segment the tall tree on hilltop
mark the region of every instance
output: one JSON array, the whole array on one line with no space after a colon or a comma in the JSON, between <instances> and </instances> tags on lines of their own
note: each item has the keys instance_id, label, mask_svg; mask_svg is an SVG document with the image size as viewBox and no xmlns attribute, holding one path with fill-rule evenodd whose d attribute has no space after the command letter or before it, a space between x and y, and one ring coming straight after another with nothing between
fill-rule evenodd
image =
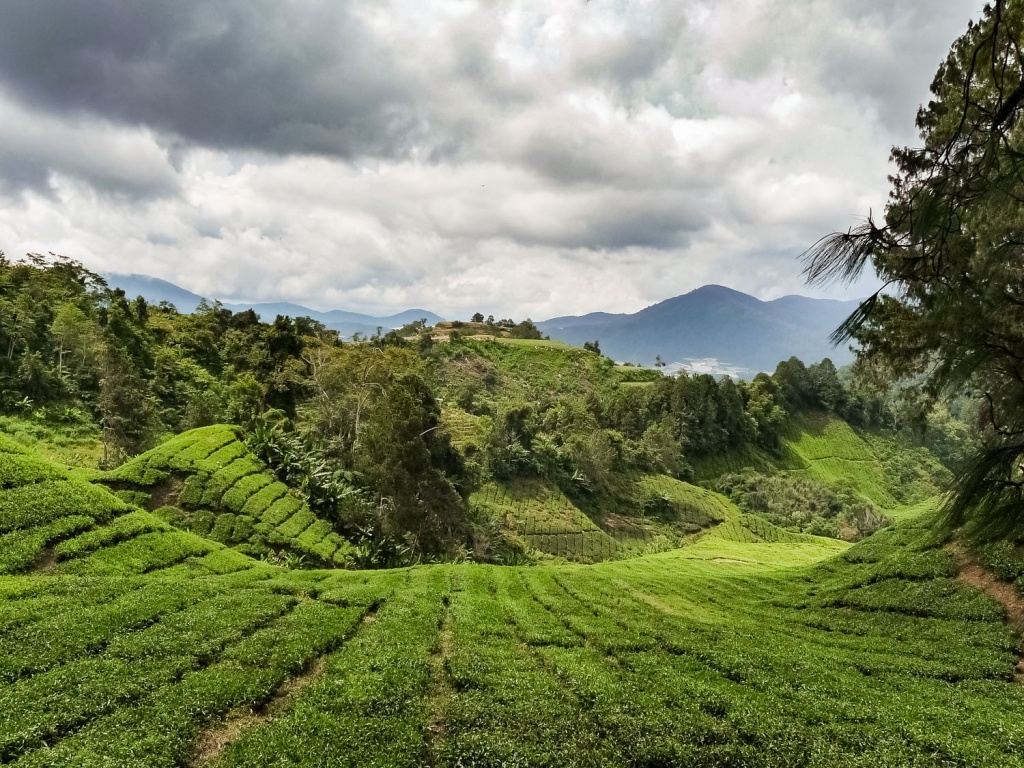
<instances>
[{"instance_id":1,"label":"tall tree on hilltop","mask_svg":"<svg viewBox=\"0 0 1024 768\"><path fill-rule=\"evenodd\" d=\"M983 403L984 448L959 480L950 508L955 523L971 516L1013 524L1024 519L1024 163L1024 0L995 0L953 45L930 86L934 98L918 111L917 122L923 147L893 149L896 168L883 222L870 217L859 227L823 238L804 255L808 282L853 281L869 263L885 283L835 332L835 340L853 338L862 343L858 363L895 377L917 377L929 402L966 388Z\"/></svg>"}]
</instances>

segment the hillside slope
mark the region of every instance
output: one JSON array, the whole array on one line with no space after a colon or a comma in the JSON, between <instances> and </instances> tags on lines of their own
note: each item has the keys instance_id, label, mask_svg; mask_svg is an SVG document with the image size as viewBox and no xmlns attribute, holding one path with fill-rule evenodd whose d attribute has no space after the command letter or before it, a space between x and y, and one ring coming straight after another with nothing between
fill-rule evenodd
<instances>
[{"instance_id":1,"label":"hillside slope","mask_svg":"<svg viewBox=\"0 0 1024 768\"><path fill-rule=\"evenodd\" d=\"M753 542L712 535L685 549L599 565L516 568L466 564L425 566L384 572L290 571L265 565L181 531L165 532L168 553L186 539L215 549L145 571L104 569L67 572L46 567L0 577L0 760L24 768L124 766L159 768L184 765L395 766L523 765L594 766L819 766L1024 765L1024 692L1013 680L1017 643L998 604L955 579L957 567L926 518L917 518L848 549L840 556L819 541ZM68 506L100 520L123 520L129 509L104 490L70 477L4 443L0 525L21 533L65 516L8 496L27 484L62 483L60 497L93 493L89 504ZM219 574L202 566L219 552L251 567ZM115 553L124 544L110 540L93 553Z\"/></svg>"},{"instance_id":2,"label":"hillside slope","mask_svg":"<svg viewBox=\"0 0 1024 768\"><path fill-rule=\"evenodd\" d=\"M131 505L103 488L89 483L49 462L31 455L0 433L0 573L35 572L64 574L121 576L145 573L180 565L199 573L217 573L253 567L254 561L217 543L175 528L157 516Z\"/></svg>"},{"instance_id":3,"label":"hillside slope","mask_svg":"<svg viewBox=\"0 0 1024 768\"><path fill-rule=\"evenodd\" d=\"M253 556L285 557L292 555L323 565L351 566L349 543L326 521L319 520L306 504L273 476L239 439L236 428L226 425L217 425L188 431L135 458L113 471L83 475L111 488L127 501L152 510L165 521Z\"/></svg>"}]
</instances>

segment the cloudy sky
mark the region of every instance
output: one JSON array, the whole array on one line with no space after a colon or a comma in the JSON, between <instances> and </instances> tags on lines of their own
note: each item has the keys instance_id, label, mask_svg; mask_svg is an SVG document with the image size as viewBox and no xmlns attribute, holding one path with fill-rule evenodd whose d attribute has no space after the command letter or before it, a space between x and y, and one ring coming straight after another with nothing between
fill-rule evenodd
<instances>
[{"instance_id":1,"label":"cloudy sky","mask_svg":"<svg viewBox=\"0 0 1024 768\"><path fill-rule=\"evenodd\" d=\"M309 306L381 313L419 306L455 318L475 311L535 319L594 311L632 311L707 283L721 283L766 299L804 292L797 255L824 233L849 226L886 201L889 147L916 142L912 119L939 62L983 0L416 0L166 0L5 0L0 35L0 248L13 257L30 251L63 253L98 271L149 274L224 300L292 300ZM812 294L847 297L864 293L865 284Z\"/></svg>"}]
</instances>

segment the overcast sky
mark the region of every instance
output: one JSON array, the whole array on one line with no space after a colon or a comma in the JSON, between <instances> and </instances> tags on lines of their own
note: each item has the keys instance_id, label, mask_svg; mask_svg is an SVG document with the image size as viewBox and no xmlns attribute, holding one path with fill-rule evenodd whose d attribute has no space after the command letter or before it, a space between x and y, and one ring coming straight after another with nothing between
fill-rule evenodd
<instances>
[{"instance_id":1,"label":"overcast sky","mask_svg":"<svg viewBox=\"0 0 1024 768\"><path fill-rule=\"evenodd\" d=\"M13 258L29 251L63 253L98 271L150 274L210 297L228 300L291 300L316 308L385 313L418 306L453 318L479 311L535 319L594 311L630 312L709 283L720 283L768 299L791 293L853 297L867 286L812 292L802 285L797 256L817 238L885 205L890 146L917 142L912 120L939 63L983 0L491 0L304 0L167 0L5 0L0 35L0 248Z\"/></svg>"}]
</instances>

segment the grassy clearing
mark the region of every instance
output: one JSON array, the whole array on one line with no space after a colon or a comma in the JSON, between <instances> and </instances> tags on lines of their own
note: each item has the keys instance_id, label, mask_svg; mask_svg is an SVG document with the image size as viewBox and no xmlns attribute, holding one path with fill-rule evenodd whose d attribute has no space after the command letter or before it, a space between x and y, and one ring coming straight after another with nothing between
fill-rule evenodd
<instances>
[{"instance_id":1,"label":"grassy clearing","mask_svg":"<svg viewBox=\"0 0 1024 768\"><path fill-rule=\"evenodd\" d=\"M53 425L37 420L8 415L0 416L0 431L8 435L11 442L29 449L38 456L62 466L97 469L103 457L103 447L98 428L91 425L73 425L69 424Z\"/></svg>"},{"instance_id":2,"label":"grassy clearing","mask_svg":"<svg viewBox=\"0 0 1024 768\"><path fill-rule=\"evenodd\" d=\"M466 341L443 352L452 357L444 365L438 384L446 399L453 398L456 403L460 401L460 392L471 382L485 400L500 392L501 397L536 400L551 392L573 394L619 387L624 375L617 374L614 363L606 358L563 343L546 340L496 339L492 341Z\"/></svg>"},{"instance_id":3,"label":"grassy clearing","mask_svg":"<svg viewBox=\"0 0 1024 768\"><path fill-rule=\"evenodd\" d=\"M581 348L560 341L547 339L517 339L502 337L497 337L493 339L496 343L527 348L540 349L576 350L581 352Z\"/></svg>"}]
</instances>

